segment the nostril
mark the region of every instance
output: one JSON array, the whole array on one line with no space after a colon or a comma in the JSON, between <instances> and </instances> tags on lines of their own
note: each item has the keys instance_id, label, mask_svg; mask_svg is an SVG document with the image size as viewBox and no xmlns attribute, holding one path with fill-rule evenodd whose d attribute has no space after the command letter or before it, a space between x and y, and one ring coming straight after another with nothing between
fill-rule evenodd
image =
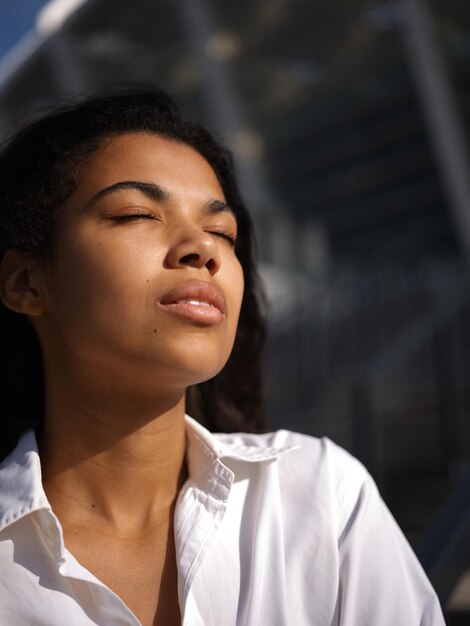
<instances>
[{"instance_id":1,"label":"nostril","mask_svg":"<svg viewBox=\"0 0 470 626\"><path fill-rule=\"evenodd\" d=\"M216 268L216 262L214 258L210 257L206 260L200 255L196 253L193 253L182 256L179 260L179 265L185 265L201 267L205 265L211 274Z\"/></svg>"},{"instance_id":2,"label":"nostril","mask_svg":"<svg viewBox=\"0 0 470 626\"><path fill-rule=\"evenodd\" d=\"M180 258L180 263L185 264L189 264L196 263L198 262L200 258L198 254L194 253L183 256L183 257Z\"/></svg>"},{"instance_id":3,"label":"nostril","mask_svg":"<svg viewBox=\"0 0 470 626\"><path fill-rule=\"evenodd\" d=\"M213 273L217 267L216 264L215 260L212 258L210 258L205 264L210 273Z\"/></svg>"}]
</instances>

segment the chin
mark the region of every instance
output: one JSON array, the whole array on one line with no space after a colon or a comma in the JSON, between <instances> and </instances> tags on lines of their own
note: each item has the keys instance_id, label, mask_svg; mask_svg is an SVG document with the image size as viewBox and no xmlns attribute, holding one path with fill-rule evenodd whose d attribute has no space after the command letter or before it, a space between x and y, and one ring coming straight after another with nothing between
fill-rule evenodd
<instances>
[{"instance_id":1,"label":"chin","mask_svg":"<svg viewBox=\"0 0 470 626\"><path fill-rule=\"evenodd\" d=\"M193 337L167 347L166 351L165 368L167 372L172 371L174 376L184 379L186 382L185 386L197 384L208 380L214 377L222 370L229 358L233 346L233 342L227 342L227 345L221 345L220 341L215 342L199 337L197 338Z\"/></svg>"},{"instance_id":2,"label":"chin","mask_svg":"<svg viewBox=\"0 0 470 626\"><path fill-rule=\"evenodd\" d=\"M184 387L188 387L194 385L204 382L213 378L225 367L226 360L212 364L206 361L204 363L202 359L195 363L186 363L184 368L182 367L178 369L178 375Z\"/></svg>"}]
</instances>

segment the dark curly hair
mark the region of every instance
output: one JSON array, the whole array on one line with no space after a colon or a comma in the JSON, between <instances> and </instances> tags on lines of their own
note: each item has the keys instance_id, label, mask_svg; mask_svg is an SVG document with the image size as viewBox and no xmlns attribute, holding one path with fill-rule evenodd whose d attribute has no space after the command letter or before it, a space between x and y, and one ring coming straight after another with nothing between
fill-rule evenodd
<instances>
[{"instance_id":1,"label":"dark curly hair","mask_svg":"<svg viewBox=\"0 0 470 626\"><path fill-rule=\"evenodd\" d=\"M256 267L253 228L249 214L238 192L230 153L219 145L206 129L184 118L178 105L167 93L157 90L126 89L60 104L25 126L6 143L0 154L0 260L8 249L15 248L46 258L53 254L57 219L63 203L74 190L80 165L98 149L104 140L131 132L153 133L191 146L205 158L215 171L228 203L234 211L238 224L236 251L244 272L245 288L234 348L225 368L212 379L190 388L187 395L187 411L211 430L230 432L237 431L260 432L264 427L261 385L261 354L265 331L262 297ZM9 368L2 377L3 388L0 397L0 459L11 449L22 432L31 426L40 433L43 420L43 366L39 343L28 319L0 305L0 329L3 353Z\"/></svg>"}]
</instances>

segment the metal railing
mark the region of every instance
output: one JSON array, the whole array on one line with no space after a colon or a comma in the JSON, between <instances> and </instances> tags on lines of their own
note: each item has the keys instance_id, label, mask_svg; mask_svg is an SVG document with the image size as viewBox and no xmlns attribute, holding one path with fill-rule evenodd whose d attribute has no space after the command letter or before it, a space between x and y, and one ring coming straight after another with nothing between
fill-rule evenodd
<instances>
[{"instance_id":1,"label":"metal railing","mask_svg":"<svg viewBox=\"0 0 470 626\"><path fill-rule=\"evenodd\" d=\"M330 280L328 286L317 290L317 301L292 303L290 316L285 317L279 327L273 326L266 361L270 410L274 413L273 425L288 427L319 435L338 432L343 434L342 443L364 462L386 494L387 469L384 465L383 452L388 445L381 418L383 407L381 394L396 393L396 387L387 393L387 382L392 376L399 389L408 385L409 364L422 369L430 400L423 441L428 441L432 430L437 455L433 462L448 484L448 496L435 521L428 520L428 527L421 529L421 539L417 544L417 553L444 604L468 562L468 549L470 545L470 477L468 473L467 406L470 396L470 359L465 347L470 345L470 287L470 279L463 269L453 264L432 262L410 270L392 268L358 278L351 272ZM405 415L414 411L405 405L400 410ZM341 408L339 396L345 394ZM335 424L335 419L344 425Z\"/></svg>"}]
</instances>

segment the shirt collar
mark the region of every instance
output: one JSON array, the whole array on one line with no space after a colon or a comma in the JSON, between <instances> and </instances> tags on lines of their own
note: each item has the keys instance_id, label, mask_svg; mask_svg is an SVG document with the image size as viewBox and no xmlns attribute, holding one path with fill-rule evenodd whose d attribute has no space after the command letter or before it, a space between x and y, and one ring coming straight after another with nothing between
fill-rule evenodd
<instances>
[{"instance_id":1,"label":"shirt collar","mask_svg":"<svg viewBox=\"0 0 470 626\"><path fill-rule=\"evenodd\" d=\"M29 430L22 435L13 451L8 455L0 465L0 530L33 511L43 508L51 509L42 486L41 467L34 430Z\"/></svg>"},{"instance_id":2,"label":"shirt collar","mask_svg":"<svg viewBox=\"0 0 470 626\"><path fill-rule=\"evenodd\" d=\"M200 488L219 499L226 499L234 474L224 466L223 459L233 459L248 463L259 463L273 460L285 452L298 446L273 444L263 437L241 434L213 434L193 419L185 415L187 439L187 458L190 480ZM14 449L0 465L0 531L7 526L34 511L45 509L52 511L42 485L41 466L35 434L32 429L22 435Z\"/></svg>"},{"instance_id":3,"label":"shirt collar","mask_svg":"<svg viewBox=\"0 0 470 626\"><path fill-rule=\"evenodd\" d=\"M191 417L186 414L185 418L188 443L188 457L190 462L192 455L201 455L216 459L230 458L251 463L273 460L284 453L300 446L297 445L286 445L282 443L273 443L262 436L243 433L225 434L213 434Z\"/></svg>"},{"instance_id":4,"label":"shirt collar","mask_svg":"<svg viewBox=\"0 0 470 626\"><path fill-rule=\"evenodd\" d=\"M226 434L213 434L192 418L186 415L187 450L186 455L190 479L198 488L219 500L227 501L235 475L224 463L224 459L231 459L248 464L268 462L276 459L282 454L300 446L297 445L285 445L282 441L274 444L272 435L252 435L244 433Z\"/></svg>"}]
</instances>

